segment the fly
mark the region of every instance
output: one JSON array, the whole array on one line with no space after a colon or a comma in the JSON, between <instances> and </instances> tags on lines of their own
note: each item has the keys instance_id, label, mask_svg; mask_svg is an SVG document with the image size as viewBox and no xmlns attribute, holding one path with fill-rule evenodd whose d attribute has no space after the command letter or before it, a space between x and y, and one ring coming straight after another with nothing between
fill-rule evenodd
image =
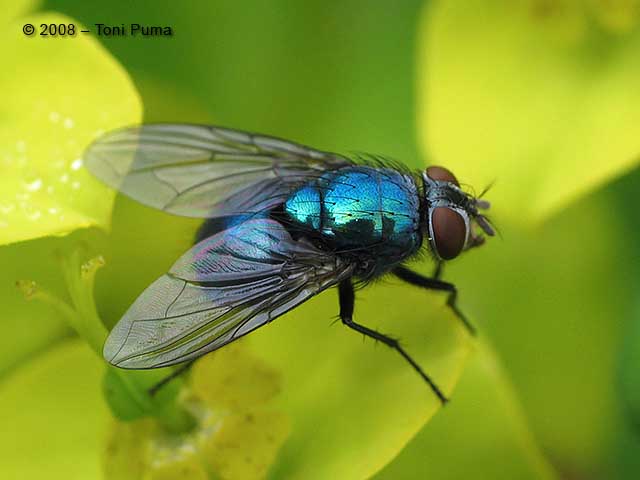
<instances>
[{"instance_id":1,"label":"fly","mask_svg":"<svg viewBox=\"0 0 640 480\"><path fill-rule=\"evenodd\" d=\"M472 334L473 329L457 306L457 287L439 278L440 267L432 279L404 267L405 262L424 248L431 253L439 265L484 242L481 231L491 236L495 233L482 211L489 208L489 203L462 190L455 176L444 167L430 166L420 173L373 157L364 162L334 153L324 152L278 138L211 126L184 124L151 124L112 131L89 146L84 159L88 169L100 180L141 203L175 215L207 219L201 227L194 246L178 259L169 271L145 289L110 333L103 350L105 360L116 366L129 369L159 368L191 361L248 334L328 288L338 286L340 317L345 326L390 346L410 364L443 403L448 400L436 384L395 339L354 321L354 288L388 273L418 287L448 292L448 305Z\"/></svg>"}]
</instances>

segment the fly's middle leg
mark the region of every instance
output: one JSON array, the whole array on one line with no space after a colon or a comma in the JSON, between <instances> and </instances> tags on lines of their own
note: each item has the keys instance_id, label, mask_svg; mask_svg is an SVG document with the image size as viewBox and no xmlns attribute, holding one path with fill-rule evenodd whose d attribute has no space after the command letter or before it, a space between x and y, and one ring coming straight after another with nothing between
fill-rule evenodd
<instances>
[{"instance_id":1,"label":"fly's middle leg","mask_svg":"<svg viewBox=\"0 0 640 480\"><path fill-rule=\"evenodd\" d=\"M402 280L408 283L425 289L448 292L447 304L471 335L476 335L476 330L459 308L457 305L458 293L457 288L453 284L434 278L428 278L403 266L398 266L393 269L392 273ZM441 267L436 270L441 270Z\"/></svg>"},{"instance_id":2,"label":"fly's middle leg","mask_svg":"<svg viewBox=\"0 0 640 480\"><path fill-rule=\"evenodd\" d=\"M340 315L342 322L348 327L367 336L383 343L398 352L416 371L429 386L442 404L445 404L448 400L441 390L435 383L423 370L418 364L400 345L398 340L366 327L353 321L353 316L355 300L354 289L350 279L341 282L338 287L339 291Z\"/></svg>"}]
</instances>

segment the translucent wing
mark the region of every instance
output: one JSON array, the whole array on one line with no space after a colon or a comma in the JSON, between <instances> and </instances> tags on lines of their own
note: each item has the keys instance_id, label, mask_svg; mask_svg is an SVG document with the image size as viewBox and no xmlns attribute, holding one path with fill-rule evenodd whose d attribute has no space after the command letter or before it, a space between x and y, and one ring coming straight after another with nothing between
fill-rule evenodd
<instances>
[{"instance_id":1,"label":"translucent wing","mask_svg":"<svg viewBox=\"0 0 640 480\"><path fill-rule=\"evenodd\" d=\"M138 298L111 332L104 348L104 357L112 364L125 368L151 368L162 367L193 359L218 348L248 333L281 315L316 294L352 274L353 266L306 243L293 240L287 231L277 221L266 219L252 219L199 242L176 262L169 272L150 285Z\"/></svg>"},{"instance_id":2,"label":"translucent wing","mask_svg":"<svg viewBox=\"0 0 640 480\"><path fill-rule=\"evenodd\" d=\"M249 214L269 209L283 201L292 188L326 171L352 164L351 160L338 155L319 151L277 138L210 126L183 124L150 124L113 131L96 140L86 151L84 161L89 170L105 183L146 205L178 215L193 217L207 217Z\"/></svg>"}]
</instances>

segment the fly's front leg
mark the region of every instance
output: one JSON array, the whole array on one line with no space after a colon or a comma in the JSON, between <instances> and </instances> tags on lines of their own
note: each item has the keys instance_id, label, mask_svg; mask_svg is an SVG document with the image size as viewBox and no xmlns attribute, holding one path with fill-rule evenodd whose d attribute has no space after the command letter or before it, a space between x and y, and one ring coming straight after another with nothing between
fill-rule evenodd
<instances>
[{"instance_id":1,"label":"fly's front leg","mask_svg":"<svg viewBox=\"0 0 640 480\"><path fill-rule=\"evenodd\" d=\"M340 316L343 324L350 328L367 336L383 343L396 351L410 364L429 386L441 402L445 404L448 400L437 385L434 382L399 344L398 340L354 322L352 318L353 317L355 298L354 289L350 279L341 282L338 287L339 291Z\"/></svg>"},{"instance_id":2,"label":"fly's front leg","mask_svg":"<svg viewBox=\"0 0 640 480\"><path fill-rule=\"evenodd\" d=\"M435 267L432 275L433 279L440 280L442 276L444 267L444 262L440 260L438 260Z\"/></svg>"},{"instance_id":3,"label":"fly's front leg","mask_svg":"<svg viewBox=\"0 0 640 480\"><path fill-rule=\"evenodd\" d=\"M436 278L428 278L403 266L398 266L393 269L392 273L402 280L410 284L429 290L444 291L449 293L447 301L447 304L469 332L472 335L476 336L476 330L470 323L464 314L460 310L457 305L458 292L455 286L450 283L442 281Z\"/></svg>"}]
</instances>

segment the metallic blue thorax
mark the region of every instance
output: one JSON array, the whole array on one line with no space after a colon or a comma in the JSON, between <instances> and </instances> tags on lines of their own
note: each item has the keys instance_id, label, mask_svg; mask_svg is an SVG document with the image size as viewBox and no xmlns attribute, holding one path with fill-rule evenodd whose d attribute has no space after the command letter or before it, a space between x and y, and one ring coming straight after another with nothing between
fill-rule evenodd
<instances>
[{"instance_id":1,"label":"metallic blue thorax","mask_svg":"<svg viewBox=\"0 0 640 480\"><path fill-rule=\"evenodd\" d=\"M292 221L319 234L324 241L338 251L370 254L399 260L415 252L421 244L419 220L419 193L415 182L411 176L391 169L362 166L354 166L331 171L299 188L286 201L284 209Z\"/></svg>"}]
</instances>

